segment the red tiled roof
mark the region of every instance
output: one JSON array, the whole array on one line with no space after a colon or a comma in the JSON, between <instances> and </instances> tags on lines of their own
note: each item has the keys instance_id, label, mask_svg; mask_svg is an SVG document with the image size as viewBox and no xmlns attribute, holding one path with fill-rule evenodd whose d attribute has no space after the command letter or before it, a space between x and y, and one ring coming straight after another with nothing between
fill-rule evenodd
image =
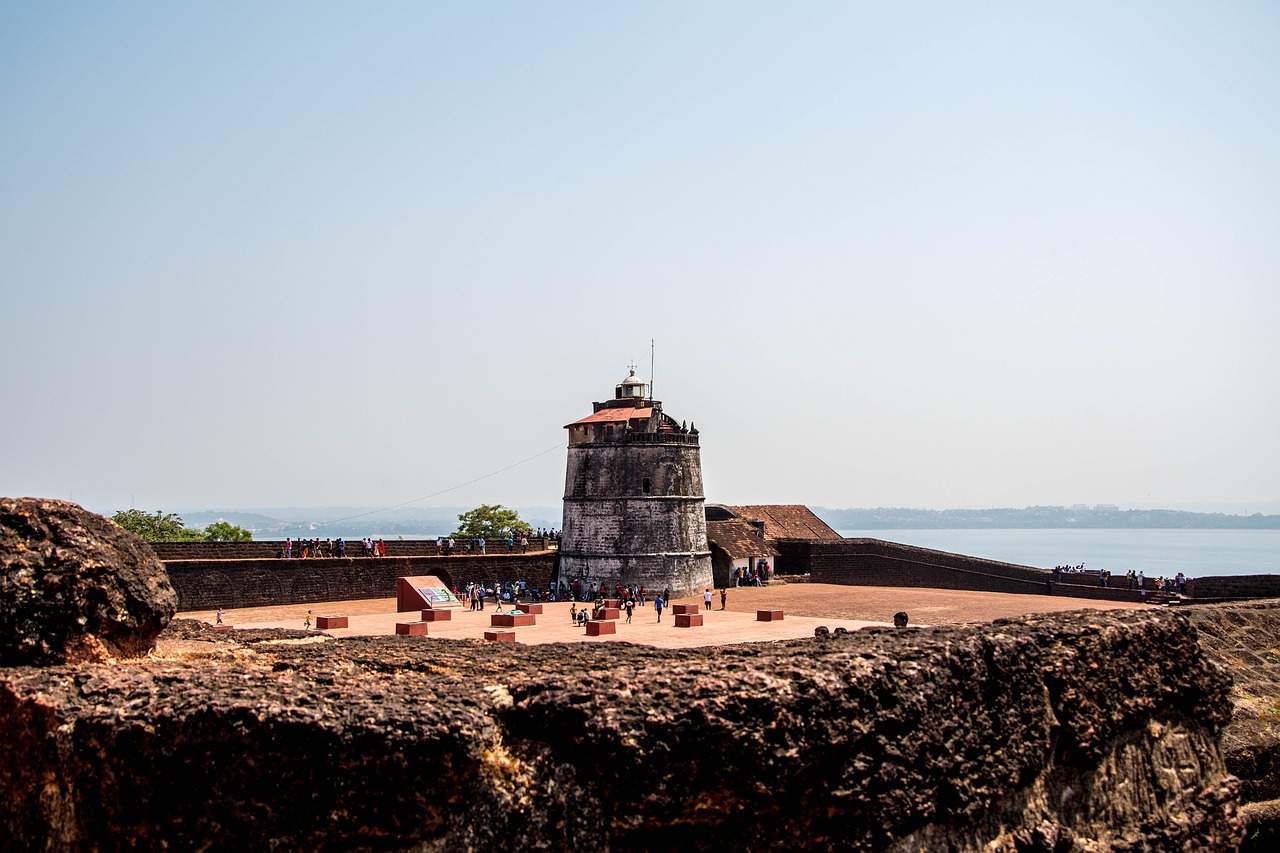
<instances>
[{"instance_id":1,"label":"red tiled roof","mask_svg":"<svg viewBox=\"0 0 1280 853\"><path fill-rule=\"evenodd\" d=\"M767 539L842 539L841 535L831 528L804 505L757 505L755 506L729 506L728 508L737 513L744 519L762 520L765 524L765 535Z\"/></svg>"},{"instance_id":2,"label":"red tiled roof","mask_svg":"<svg viewBox=\"0 0 1280 853\"><path fill-rule=\"evenodd\" d=\"M622 422L638 419L648 419L652 412L652 408L632 408L621 407L617 408L605 408L570 424L569 426L580 424L595 423Z\"/></svg>"},{"instance_id":3,"label":"red tiled roof","mask_svg":"<svg viewBox=\"0 0 1280 853\"><path fill-rule=\"evenodd\" d=\"M707 521L707 533L709 542L715 547L722 549L733 559L765 557L778 557L778 551L757 535L757 530L743 520Z\"/></svg>"}]
</instances>

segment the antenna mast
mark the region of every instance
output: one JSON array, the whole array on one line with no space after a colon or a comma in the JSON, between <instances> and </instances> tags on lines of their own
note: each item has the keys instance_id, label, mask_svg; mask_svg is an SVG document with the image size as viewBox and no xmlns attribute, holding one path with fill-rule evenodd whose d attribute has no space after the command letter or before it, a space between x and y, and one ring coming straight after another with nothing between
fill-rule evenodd
<instances>
[{"instance_id":1,"label":"antenna mast","mask_svg":"<svg viewBox=\"0 0 1280 853\"><path fill-rule=\"evenodd\" d=\"M654 339L651 339L651 360L650 383L650 399L655 401L656 397L654 389Z\"/></svg>"}]
</instances>

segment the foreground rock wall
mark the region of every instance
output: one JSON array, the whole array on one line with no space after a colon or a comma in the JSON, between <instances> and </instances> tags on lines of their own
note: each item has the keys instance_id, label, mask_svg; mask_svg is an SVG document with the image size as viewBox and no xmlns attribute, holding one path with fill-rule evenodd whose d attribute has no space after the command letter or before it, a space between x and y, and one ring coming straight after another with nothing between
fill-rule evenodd
<instances>
[{"instance_id":1,"label":"foreground rock wall","mask_svg":"<svg viewBox=\"0 0 1280 853\"><path fill-rule=\"evenodd\" d=\"M114 666L0 669L0 835L11 849L239 845L255 849L756 849L933 850L1232 849L1242 831L1234 813L1235 782L1225 771L1216 740L1229 715L1226 675L1204 657L1186 620L1171 614L1115 611L1023 619L972 629L873 630L822 640L674 651L618 643L518 647L409 637L319 641L288 632L239 633L236 643L195 623L177 622L152 660Z\"/></svg>"}]
</instances>

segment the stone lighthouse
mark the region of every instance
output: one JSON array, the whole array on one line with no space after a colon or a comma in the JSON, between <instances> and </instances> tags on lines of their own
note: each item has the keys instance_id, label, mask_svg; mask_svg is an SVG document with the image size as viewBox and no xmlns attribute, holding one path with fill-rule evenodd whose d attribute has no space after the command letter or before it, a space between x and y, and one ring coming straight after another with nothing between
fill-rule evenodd
<instances>
[{"instance_id":1,"label":"stone lighthouse","mask_svg":"<svg viewBox=\"0 0 1280 853\"><path fill-rule=\"evenodd\" d=\"M615 584L643 586L652 592L670 588L673 595L703 590L713 585L712 560L707 538L698 432L667 415L632 368L628 377L616 387L614 399L593 404L594 413L570 424L559 576L562 582L594 583L611 591Z\"/></svg>"}]
</instances>

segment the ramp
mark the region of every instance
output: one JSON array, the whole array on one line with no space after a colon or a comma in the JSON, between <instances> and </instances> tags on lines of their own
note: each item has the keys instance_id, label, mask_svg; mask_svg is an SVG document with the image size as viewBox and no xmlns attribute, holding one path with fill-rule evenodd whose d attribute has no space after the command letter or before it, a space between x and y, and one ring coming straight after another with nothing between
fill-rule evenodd
<instances>
[{"instance_id":1,"label":"ramp","mask_svg":"<svg viewBox=\"0 0 1280 853\"><path fill-rule=\"evenodd\" d=\"M437 576L417 576L415 577L398 577L396 583L397 612L415 611L425 609L443 609L454 608L461 609L462 604Z\"/></svg>"}]
</instances>

